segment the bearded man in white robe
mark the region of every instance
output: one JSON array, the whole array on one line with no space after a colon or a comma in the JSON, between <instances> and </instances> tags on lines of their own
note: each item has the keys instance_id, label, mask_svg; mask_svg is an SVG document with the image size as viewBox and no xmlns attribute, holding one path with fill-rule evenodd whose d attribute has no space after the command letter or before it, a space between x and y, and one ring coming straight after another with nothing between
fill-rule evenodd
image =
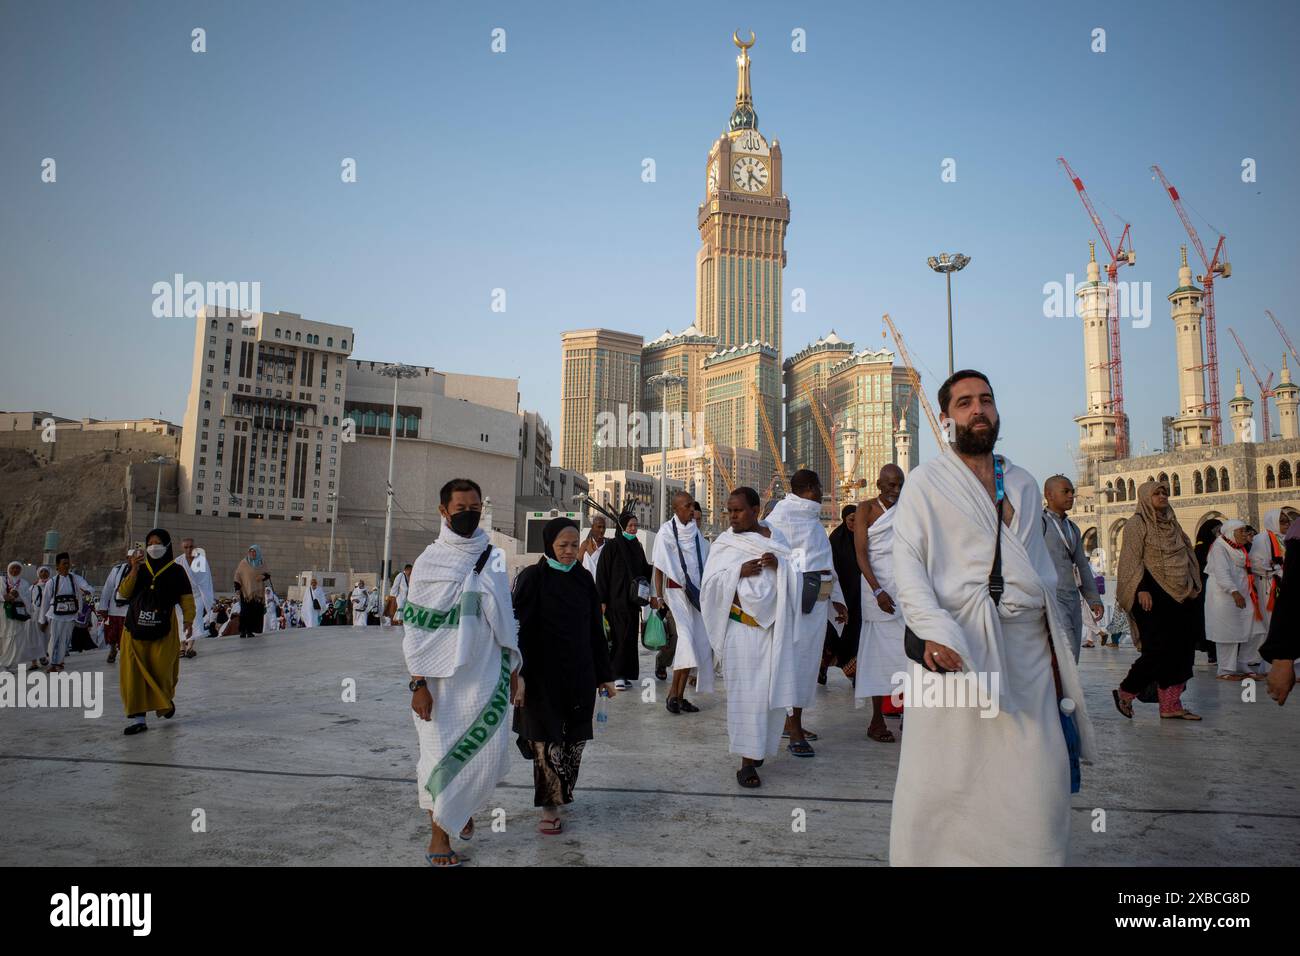
<instances>
[{"instance_id":1,"label":"bearded man in white robe","mask_svg":"<svg viewBox=\"0 0 1300 956\"><path fill-rule=\"evenodd\" d=\"M700 709L684 697L689 676L695 672L697 690L701 693L712 693L714 674L712 650L701 612L690 599L689 592L693 588L697 601L710 546L695 523L691 495L684 491L677 491L671 499L673 514L660 528L655 538L652 556L654 592L671 613L677 636L675 652L672 659L673 676L665 707L671 714L696 713Z\"/></svg>"},{"instance_id":2,"label":"bearded man in white robe","mask_svg":"<svg viewBox=\"0 0 1300 956\"><path fill-rule=\"evenodd\" d=\"M802 577L795 569L791 550L781 533L759 521L759 494L752 488L740 487L729 496L727 506L730 528L714 540L705 567L701 599L702 615L714 654L722 659L727 698L727 723L730 752L743 758L736 780L744 788L761 786L757 771L766 757L777 753L787 709L793 707L796 695L794 641Z\"/></svg>"},{"instance_id":3,"label":"bearded man in white robe","mask_svg":"<svg viewBox=\"0 0 1300 956\"><path fill-rule=\"evenodd\" d=\"M461 861L450 845L450 832L467 839L474 833L473 815L508 772L510 704L522 705L524 692L517 629L503 555L494 552L487 534L478 524L483 510L480 486L467 479L453 479L441 488L439 512L443 519L440 535L415 562L404 612L403 651L410 675L411 707L420 747L417 775L419 805L428 812L433 830L425 860L432 866L458 866Z\"/></svg>"},{"instance_id":4,"label":"bearded man in white robe","mask_svg":"<svg viewBox=\"0 0 1300 956\"><path fill-rule=\"evenodd\" d=\"M964 369L949 377L938 393L944 426L955 430L954 445L910 472L896 508L893 560L900 604L908 628L924 641L924 667L912 662L904 694L906 717L891 819L891 865L1065 865L1070 831L1071 736L1085 759L1092 754L1092 736L1068 635L1055 609L1056 574L1042 535L1038 481L993 451L1000 422L990 382L982 373ZM992 575L995 551L1000 548L1000 578ZM936 675L936 669L967 672Z\"/></svg>"},{"instance_id":5,"label":"bearded man in white robe","mask_svg":"<svg viewBox=\"0 0 1300 956\"><path fill-rule=\"evenodd\" d=\"M790 477L790 494L778 501L767 519L768 525L781 533L789 544L795 557L795 569L801 576L800 608L795 620L794 654L796 689L795 705L785 723L783 735L791 740L787 748L793 756L808 758L816 755L809 741L818 737L802 725L802 712L813 704L824 646L828 621L841 626L847 621L847 609L834 567L834 558L828 535L821 521L823 491L818 475L810 469L800 469Z\"/></svg>"}]
</instances>

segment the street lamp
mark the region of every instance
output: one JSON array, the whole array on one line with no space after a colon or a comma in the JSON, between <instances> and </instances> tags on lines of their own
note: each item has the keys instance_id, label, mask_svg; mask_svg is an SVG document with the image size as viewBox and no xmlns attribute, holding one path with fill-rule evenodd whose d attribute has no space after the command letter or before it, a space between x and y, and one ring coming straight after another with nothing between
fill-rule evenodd
<instances>
[{"instance_id":1,"label":"street lamp","mask_svg":"<svg viewBox=\"0 0 1300 956\"><path fill-rule=\"evenodd\" d=\"M386 602L390 578L391 546L391 523L393 503L393 473L395 449L398 389L401 380L417 377L421 370L415 367L398 363L392 363L384 366L378 370L380 375L392 378L394 382L392 417L390 423L390 453L387 484L387 502L385 524L383 568L383 581L381 593L381 602Z\"/></svg>"},{"instance_id":2,"label":"street lamp","mask_svg":"<svg viewBox=\"0 0 1300 956\"><path fill-rule=\"evenodd\" d=\"M331 509L330 522L331 526L328 562L327 572L332 574L335 536L335 528L338 519L337 508L338 493L330 491L327 495L327 501L332 505Z\"/></svg>"},{"instance_id":3,"label":"street lamp","mask_svg":"<svg viewBox=\"0 0 1300 956\"><path fill-rule=\"evenodd\" d=\"M667 466L667 442L665 434L665 425L667 418L667 390L671 385L684 386L688 381L687 377L665 373L658 373L647 378L646 383L650 387L659 389L662 397L662 408L659 432L659 442L661 446L660 512L659 517L660 526L667 520L666 476Z\"/></svg>"},{"instance_id":4,"label":"street lamp","mask_svg":"<svg viewBox=\"0 0 1300 956\"><path fill-rule=\"evenodd\" d=\"M158 470L156 486L155 505L153 516L153 523L152 527L157 528L159 517L161 488L162 466L171 460L166 456L159 455L149 459L145 463L158 465Z\"/></svg>"},{"instance_id":5,"label":"street lamp","mask_svg":"<svg viewBox=\"0 0 1300 956\"><path fill-rule=\"evenodd\" d=\"M931 269L946 276L947 288L948 320L948 375L952 375L954 371L951 279L952 273L959 271L969 264L971 258L960 253L941 253L938 257L930 256L927 261Z\"/></svg>"}]
</instances>

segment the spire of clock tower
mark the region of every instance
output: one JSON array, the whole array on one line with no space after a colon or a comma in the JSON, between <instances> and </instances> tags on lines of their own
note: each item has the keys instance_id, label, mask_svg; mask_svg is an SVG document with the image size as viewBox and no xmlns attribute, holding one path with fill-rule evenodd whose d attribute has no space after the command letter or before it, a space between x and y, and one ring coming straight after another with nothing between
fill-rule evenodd
<instances>
[{"instance_id":1,"label":"spire of clock tower","mask_svg":"<svg viewBox=\"0 0 1300 956\"><path fill-rule=\"evenodd\" d=\"M741 41L737 33L733 33L733 42L741 51L737 58L738 74L736 104L729 122L729 130L734 131L746 129L758 130L758 119L754 109L750 81L750 59L747 50L754 45L755 39L754 33L750 30L750 38L748 42Z\"/></svg>"}]
</instances>

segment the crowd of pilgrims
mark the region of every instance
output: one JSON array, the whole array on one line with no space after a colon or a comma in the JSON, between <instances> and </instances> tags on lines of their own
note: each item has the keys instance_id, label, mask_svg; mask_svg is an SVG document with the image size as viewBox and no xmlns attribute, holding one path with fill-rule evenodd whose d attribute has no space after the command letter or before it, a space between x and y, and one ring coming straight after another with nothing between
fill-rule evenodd
<instances>
[{"instance_id":1,"label":"crowd of pilgrims","mask_svg":"<svg viewBox=\"0 0 1300 956\"><path fill-rule=\"evenodd\" d=\"M673 716L700 712L687 694L710 693L717 679L726 680L729 750L742 758L736 781L746 789L761 785L757 771L783 742L792 757L811 758L818 735L802 724L802 712L834 666L854 683L857 707L872 706L866 736L880 743L897 742L884 717L899 715L893 677L909 667L892 564L892 524L905 475L889 464L879 474L876 496L845 507L829 536L821 523L822 489L815 473L799 471L788 494L760 517L758 494L742 487L728 499L729 533L705 536L699 503L679 492L647 556L634 513L594 518L586 534L572 520L557 517L544 528L544 555L510 581L503 567L487 567L493 547L478 523L482 500L478 486L467 478L449 482L441 491L442 532L414 565L405 565L382 609L378 590L359 581L350 593L325 593L314 578L299 602L280 597L259 547L251 546L233 575L234 598L216 598L207 557L186 538L178 553L161 527L131 547L98 591L71 568L67 553L28 582L18 561L6 568L0 666L63 669L67 653L108 646L108 662L119 661L127 735L144 731L146 713L173 718L180 659L196 657L195 638L238 634L242 639L293 627L393 625L402 636L419 747L419 801L434 825L427 858L431 865L459 865L449 834L472 837L474 810L505 772L504 735L492 733L511 703L518 751L532 762L541 834L562 832L560 808L572 802L584 745L593 738L593 717L609 698L640 683L640 647L656 651L655 678L670 683L664 706ZM1158 703L1161 717L1200 720L1182 701L1198 649L1207 653L1221 681L1266 676L1266 660L1296 657L1296 599L1282 587L1285 575L1295 576L1300 525L1292 508L1265 513L1261 533L1238 520L1207 523L1194 545L1175 518L1166 485L1150 481L1139 490L1137 511L1124 530L1115 597L1139 654L1113 696L1118 712L1132 719L1135 701ZM1108 643L1099 593L1105 588L1087 561L1078 527L1067 516L1075 490L1062 475L1043 486L1042 534L1057 568L1056 595L1072 658L1098 634ZM797 553L804 571L771 588L764 573L792 564ZM787 612L795 630L783 636L774 621ZM923 665L939 670L939 651Z\"/></svg>"}]
</instances>

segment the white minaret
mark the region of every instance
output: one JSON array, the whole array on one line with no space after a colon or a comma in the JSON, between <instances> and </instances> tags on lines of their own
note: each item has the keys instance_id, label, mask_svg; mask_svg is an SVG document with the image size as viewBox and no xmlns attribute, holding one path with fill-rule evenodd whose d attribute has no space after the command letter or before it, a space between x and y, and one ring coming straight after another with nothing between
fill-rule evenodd
<instances>
[{"instance_id":1,"label":"white minaret","mask_svg":"<svg viewBox=\"0 0 1300 956\"><path fill-rule=\"evenodd\" d=\"M841 433L841 444L843 455L843 461L841 471L841 480L843 484L854 480L858 454L858 440L859 434L857 430L847 426Z\"/></svg>"},{"instance_id":2,"label":"white minaret","mask_svg":"<svg viewBox=\"0 0 1300 956\"><path fill-rule=\"evenodd\" d=\"M1178 287L1167 296L1171 304L1171 315L1175 328L1176 355L1179 389L1178 413L1173 422L1175 445L1180 448L1207 446L1211 443L1212 419L1206 406L1206 388L1203 343L1201 331L1203 290L1193 284L1192 274L1187 262L1186 246L1182 246Z\"/></svg>"},{"instance_id":3,"label":"white minaret","mask_svg":"<svg viewBox=\"0 0 1300 956\"><path fill-rule=\"evenodd\" d=\"M894 433L895 463L905 476L909 473L911 464L911 438L906 419L905 413L900 416L899 424Z\"/></svg>"},{"instance_id":4,"label":"white minaret","mask_svg":"<svg viewBox=\"0 0 1300 956\"><path fill-rule=\"evenodd\" d=\"M1300 411L1300 387L1293 383L1287 361L1285 352L1282 358L1282 365L1279 384L1273 389L1278 416L1281 439L1291 439L1300 438L1300 420L1297 416ZM1270 440L1272 436L1265 436L1265 440Z\"/></svg>"},{"instance_id":5,"label":"white minaret","mask_svg":"<svg viewBox=\"0 0 1300 956\"><path fill-rule=\"evenodd\" d=\"M1240 369L1236 369L1235 394L1229 402L1230 417L1232 433L1235 441L1247 443L1263 440L1256 435L1253 413L1253 401L1245 393L1241 378Z\"/></svg>"},{"instance_id":6,"label":"white minaret","mask_svg":"<svg viewBox=\"0 0 1300 956\"><path fill-rule=\"evenodd\" d=\"M1108 288L1095 257L1095 242L1089 242L1090 260L1087 267L1087 280L1075 292L1078 303L1076 312L1083 323L1086 411L1074 419L1080 427L1080 458L1084 460L1080 483L1089 486L1095 483L1098 462L1116 459L1116 436L1118 417L1114 412L1114 403L1108 321Z\"/></svg>"}]
</instances>

